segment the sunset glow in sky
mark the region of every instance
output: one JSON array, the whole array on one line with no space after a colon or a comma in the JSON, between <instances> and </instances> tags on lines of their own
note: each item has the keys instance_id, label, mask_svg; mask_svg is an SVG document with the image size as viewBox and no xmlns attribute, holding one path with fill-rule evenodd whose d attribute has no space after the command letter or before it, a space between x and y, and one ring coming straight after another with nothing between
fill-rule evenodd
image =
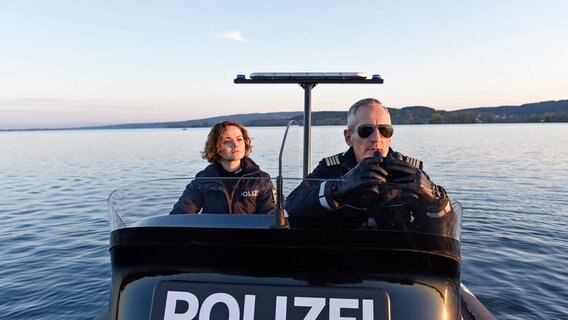
<instances>
[{"instance_id":1,"label":"sunset glow in sky","mask_svg":"<svg viewBox=\"0 0 568 320\"><path fill-rule=\"evenodd\" d=\"M531 1L340 1L308 0L296 1L141 1L1 0L0 21L0 129L73 127L106 124L189 120L228 114L303 110L303 92L296 84L234 85L235 75L256 72L336 72L357 71L383 75L384 85L319 85L312 91L313 110L346 110L355 101L365 97L376 97L389 107L422 105L445 110L487 106L516 105L538 101L568 99L568 0Z\"/></svg>"}]
</instances>

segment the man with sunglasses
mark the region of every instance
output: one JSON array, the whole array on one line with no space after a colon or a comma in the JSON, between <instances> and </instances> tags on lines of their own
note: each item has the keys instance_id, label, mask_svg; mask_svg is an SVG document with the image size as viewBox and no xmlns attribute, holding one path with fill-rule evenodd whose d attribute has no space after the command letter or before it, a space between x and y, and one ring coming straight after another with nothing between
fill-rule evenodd
<instances>
[{"instance_id":1,"label":"man with sunglasses","mask_svg":"<svg viewBox=\"0 0 568 320\"><path fill-rule=\"evenodd\" d=\"M388 228L406 228L416 220L411 209L401 215L399 208L406 205L418 204L427 211L425 216L432 218L440 218L452 210L444 188L433 183L422 169L422 162L416 159L404 156L390 148L391 138L394 132L388 110L377 99L367 98L356 102L348 111L347 127L344 131L345 142L350 147L346 152L325 158L317 166L295 190L286 199L285 207L289 215L292 225L343 228L350 228L362 226ZM381 213L389 210L391 215ZM377 212L382 217L377 220Z\"/></svg>"}]
</instances>

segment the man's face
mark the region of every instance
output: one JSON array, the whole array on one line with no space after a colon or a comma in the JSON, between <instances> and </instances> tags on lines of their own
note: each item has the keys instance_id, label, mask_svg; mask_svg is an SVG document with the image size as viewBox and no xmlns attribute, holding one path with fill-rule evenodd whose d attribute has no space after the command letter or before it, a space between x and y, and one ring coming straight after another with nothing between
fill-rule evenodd
<instances>
[{"instance_id":1,"label":"man's face","mask_svg":"<svg viewBox=\"0 0 568 320\"><path fill-rule=\"evenodd\" d=\"M386 124L390 125L391 121L389 113L384 109L382 105L374 104L373 105L360 107L355 114L356 120L354 127L351 130L347 129L344 130L344 135L347 145L353 148L357 162L358 163L363 159L372 156L375 151L381 152L383 156L387 155L388 153L391 141L391 137L387 138L382 135L377 128L374 128L369 136L365 137L361 137L358 133L358 128L362 125L375 125Z\"/></svg>"}]
</instances>

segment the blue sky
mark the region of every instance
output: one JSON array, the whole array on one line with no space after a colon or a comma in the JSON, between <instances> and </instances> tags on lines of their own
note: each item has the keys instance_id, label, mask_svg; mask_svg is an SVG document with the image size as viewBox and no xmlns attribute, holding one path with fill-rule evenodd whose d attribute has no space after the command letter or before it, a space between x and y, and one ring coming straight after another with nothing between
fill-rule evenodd
<instances>
[{"instance_id":1,"label":"blue sky","mask_svg":"<svg viewBox=\"0 0 568 320\"><path fill-rule=\"evenodd\" d=\"M345 110L355 101L364 97L376 97L389 107L420 105L447 110L484 106L513 105L546 100L568 99L568 0L529 1L514 0L494 1L333 1L316 0L294 1L156 1L0 0L0 129L63 127L136 122L177 121L238 113L303 110L303 92L296 84L236 85L232 83L236 75L267 71L290 72L308 71L319 72L360 71L369 74L381 74L385 80L384 85L320 85L313 90L313 110Z\"/></svg>"}]
</instances>

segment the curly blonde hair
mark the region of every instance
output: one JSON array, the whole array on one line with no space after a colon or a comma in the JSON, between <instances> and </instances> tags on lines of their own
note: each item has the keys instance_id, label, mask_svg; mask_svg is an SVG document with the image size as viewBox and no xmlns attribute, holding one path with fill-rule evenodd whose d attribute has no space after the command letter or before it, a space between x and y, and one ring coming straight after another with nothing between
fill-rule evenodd
<instances>
[{"instance_id":1,"label":"curly blonde hair","mask_svg":"<svg viewBox=\"0 0 568 320\"><path fill-rule=\"evenodd\" d=\"M223 135L229 126L234 126L238 128L241 132L245 143L245 156L247 156L251 153L252 149L251 139L248 132L243 125L237 122L233 121L224 121L214 125L210 131L206 140L205 144L204 149L201 153L202 158L207 161L211 163L218 161L220 158L219 154L222 149L222 143L221 139Z\"/></svg>"}]
</instances>

